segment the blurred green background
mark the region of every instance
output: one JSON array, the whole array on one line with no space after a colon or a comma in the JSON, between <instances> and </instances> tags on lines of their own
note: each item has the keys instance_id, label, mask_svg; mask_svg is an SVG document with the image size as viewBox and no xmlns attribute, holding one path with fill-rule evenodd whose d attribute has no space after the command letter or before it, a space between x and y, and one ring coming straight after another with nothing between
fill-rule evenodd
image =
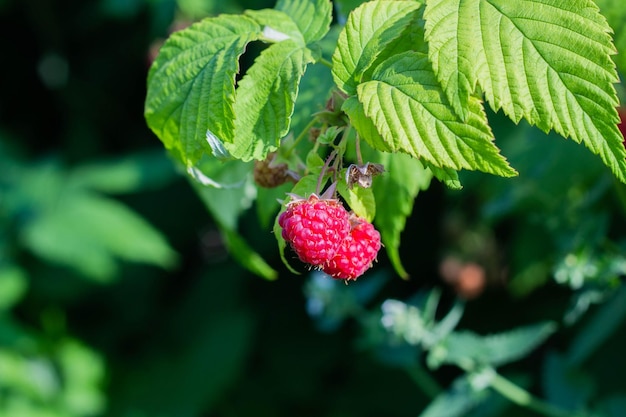
<instances>
[{"instance_id":1,"label":"blurred green background","mask_svg":"<svg viewBox=\"0 0 626 417\"><path fill-rule=\"evenodd\" d=\"M388 351L377 335L380 303L389 298L406 299L432 288L442 288L442 305L450 306L458 296L468 302L460 326L484 334L544 320L561 322L561 330L531 355L503 370L530 391L568 408L573 400L611 416L626 416L626 360L626 297L622 288L626 265L626 187L616 183L599 159L580 146L489 114L498 143L521 176L507 180L463 173L463 191L449 191L437 182L419 195L403 235L401 254L411 279L403 282L394 273L384 253L368 275L348 288L307 272L295 277L282 266L272 232L260 226L253 206L241 219L238 232L280 273L277 281L265 281L242 268L226 250L223 236L184 174L178 171L142 118L147 71L161 41L173 30L209 14L273 7L271 1L157 0L0 0L0 403L0 417L113 417L312 416L417 416L430 402L433 391L424 388L418 351ZM497 398L471 415L527 416L536 414ZM622 5L606 0L619 49L624 42ZM447 386L462 372L451 366L432 372L434 391ZM344 14L356 3L342 0L337 7Z\"/></svg>"}]
</instances>

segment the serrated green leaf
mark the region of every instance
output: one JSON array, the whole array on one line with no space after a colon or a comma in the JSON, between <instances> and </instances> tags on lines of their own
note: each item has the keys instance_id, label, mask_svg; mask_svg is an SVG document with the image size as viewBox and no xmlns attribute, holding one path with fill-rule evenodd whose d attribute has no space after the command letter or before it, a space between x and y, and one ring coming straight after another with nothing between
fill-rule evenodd
<instances>
[{"instance_id":1,"label":"serrated green leaf","mask_svg":"<svg viewBox=\"0 0 626 417\"><path fill-rule=\"evenodd\" d=\"M402 265L399 253L400 237L405 226L407 217L411 214L415 198L420 190L428 189L432 175L419 161L407 155L398 153L393 154L376 151L367 146L362 146L362 154L365 161L382 164L385 170L383 174L374 178L372 187L377 207L377 214L375 220L375 224L380 233L385 249L394 268L401 277L406 279L409 275Z\"/></svg>"},{"instance_id":2,"label":"serrated green leaf","mask_svg":"<svg viewBox=\"0 0 626 417\"><path fill-rule=\"evenodd\" d=\"M348 116L352 125L358 133L360 138L364 139L371 147L380 151L391 152L392 149L378 131L372 120L365 115L362 105L354 95L345 100L342 109Z\"/></svg>"},{"instance_id":3,"label":"serrated green leaf","mask_svg":"<svg viewBox=\"0 0 626 417\"><path fill-rule=\"evenodd\" d=\"M497 366L520 359L546 340L556 329L556 324L549 322L520 327L504 333L482 336L469 331L452 332L430 351L427 360L430 367L437 367L446 363L458 365L462 367L469 363L476 365L488 365Z\"/></svg>"},{"instance_id":4,"label":"serrated green leaf","mask_svg":"<svg viewBox=\"0 0 626 417\"><path fill-rule=\"evenodd\" d=\"M493 138L480 102L476 98L470 101L470 116L467 122L462 122L447 103L446 99L435 77L426 54L407 52L388 59L378 66L372 75L372 80L358 85L357 94L365 115L370 118L392 151L401 151L426 161L434 166L451 168L457 170L464 169L477 170L507 177L516 175L516 171L511 168L493 143Z\"/></svg>"},{"instance_id":5,"label":"serrated green leaf","mask_svg":"<svg viewBox=\"0 0 626 417\"><path fill-rule=\"evenodd\" d=\"M281 138L286 135L289 129L290 121L298 91L298 84L306 68L307 64L314 61L309 49L299 46L291 40L286 40L270 46L265 50L261 54L239 84L234 106L235 122L235 142L225 144L232 155L245 161L253 159L263 159L267 153L276 149Z\"/></svg>"},{"instance_id":6,"label":"serrated green leaf","mask_svg":"<svg viewBox=\"0 0 626 417\"><path fill-rule=\"evenodd\" d=\"M225 143L233 142L235 112L233 108L235 97L235 75L239 70L238 59L249 42L259 38L263 30L257 22L246 16L222 15L206 19L174 34L165 42L151 68L148 77L148 87L145 105L145 117L149 126L169 150L181 158L185 166L193 165L204 154L211 154L211 149L205 139L208 131Z\"/></svg>"},{"instance_id":7,"label":"serrated green leaf","mask_svg":"<svg viewBox=\"0 0 626 417\"><path fill-rule=\"evenodd\" d=\"M626 75L626 29L623 24L626 20L626 8L621 0L594 0L603 16L605 16L607 20L614 32L614 43L618 53L613 57L619 71L624 75Z\"/></svg>"},{"instance_id":8,"label":"serrated green leaf","mask_svg":"<svg viewBox=\"0 0 626 417\"><path fill-rule=\"evenodd\" d=\"M289 39L301 47L305 47L306 43L298 25L285 13L281 11L272 9L265 9L261 10L246 10L244 14L257 22L264 29L260 38L265 41L273 43L283 41Z\"/></svg>"},{"instance_id":9,"label":"serrated green leaf","mask_svg":"<svg viewBox=\"0 0 626 417\"><path fill-rule=\"evenodd\" d=\"M375 61L385 46L398 38L412 21L416 12L420 8L420 3L416 1L371 1L362 5L350 13L347 23L339 36L337 47L332 58L333 66L332 71L334 80L339 88L349 95L353 95L357 85L363 81L363 75Z\"/></svg>"},{"instance_id":10,"label":"serrated green leaf","mask_svg":"<svg viewBox=\"0 0 626 417\"><path fill-rule=\"evenodd\" d=\"M501 110L517 123L522 117L546 132L552 130L579 143L583 143L605 163L621 181L626 182L626 152L618 129L617 96L613 83L619 81L611 57L615 52L610 35L610 28L592 0L563 1L558 0L524 1L490 0L437 0L428 2L424 15L430 57L434 69L455 111L464 121L470 118L472 97L479 87L494 110Z\"/></svg>"},{"instance_id":11,"label":"serrated green leaf","mask_svg":"<svg viewBox=\"0 0 626 417\"><path fill-rule=\"evenodd\" d=\"M359 217L366 219L368 222L372 222L375 217L376 211L376 204L373 192L371 188L363 188L356 186L351 189L348 188L345 182L342 181L337 184L337 190L339 193L346 201L351 210Z\"/></svg>"},{"instance_id":12,"label":"serrated green leaf","mask_svg":"<svg viewBox=\"0 0 626 417\"><path fill-rule=\"evenodd\" d=\"M444 168L438 167L432 164L422 160L423 165L431 171L436 178L442 182L449 188L453 190L459 190L463 188L456 170L449 168Z\"/></svg>"},{"instance_id":13,"label":"serrated green leaf","mask_svg":"<svg viewBox=\"0 0 626 417\"><path fill-rule=\"evenodd\" d=\"M332 17L332 3L327 0L279 0L276 5L276 9L285 12L297 25L304 39L306 44L310 44L323 38L329 30Z\"/></svg>"}]
</instances>

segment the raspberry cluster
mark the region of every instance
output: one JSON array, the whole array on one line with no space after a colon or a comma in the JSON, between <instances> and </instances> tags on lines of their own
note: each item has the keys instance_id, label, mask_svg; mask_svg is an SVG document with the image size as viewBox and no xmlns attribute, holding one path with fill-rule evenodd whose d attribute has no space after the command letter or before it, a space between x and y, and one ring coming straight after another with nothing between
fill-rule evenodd
<instances>
[{"instance_id":1,"label":"raspberry cluster","mask_svg":"<svg viewBox=\"0 0 626 417\"><path fill-rule=\"evenodd\" d=\"M373 225L365 220L347 212L342 203L335 199L323 199L314 194L307 199L297 198L287 204L287 208L279 217L278 222L282 230L282 236L302 261L322 270L333 278L347 280L354 280L363 274L373 263L381 246L380 235Z\"/></svg>"}]
</instances>

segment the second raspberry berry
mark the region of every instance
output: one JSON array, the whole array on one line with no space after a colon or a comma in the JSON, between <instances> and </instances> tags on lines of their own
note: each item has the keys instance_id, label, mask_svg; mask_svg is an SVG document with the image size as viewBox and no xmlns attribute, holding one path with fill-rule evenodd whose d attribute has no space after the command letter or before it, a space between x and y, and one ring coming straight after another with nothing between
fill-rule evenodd
<instances>
[{"instance_id":1,"label":"second raspberry berry","mask_svg":"<svg viewBox=\"0 0 626 417\"><path fill-rule=\"evenodd\" d=\"M334 278L348 280L355 280L371 267L381 246L380 233L376 230L372 224L361 218L354 216L351 220L353 225L349 235L346 238L335 254L323 267L323 271Z\"/></svg>"}]
</instances>

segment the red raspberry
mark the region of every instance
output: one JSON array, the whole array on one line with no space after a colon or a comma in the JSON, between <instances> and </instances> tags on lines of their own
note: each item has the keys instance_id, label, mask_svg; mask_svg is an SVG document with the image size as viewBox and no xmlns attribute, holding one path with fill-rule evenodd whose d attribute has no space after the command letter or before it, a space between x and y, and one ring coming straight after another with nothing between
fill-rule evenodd
<instances>
[{"instance_id":1,"label":"red raspberry","mask_svg":"<svg viewBox=\"0 0 626 417\"><path fill-rule=\"evenodd\" d=\"M282 229L282 237L287 241L298 256L304 262L316 266L321 266L334 256L338 248L350 232L349 214L340 201L333 199L322 199L313 193L308 199L297 199L288 203L287 208L279 217L278 222Z\"/></svg>"},{"instance_id":2,"label":"red raspberry","mask_svg":"<svg viewBox=\"0 0 626 417\"><path fill-rule=\"evenodd\" d=\"M323 271L334 278L348 280L355 280L371 267L381 246L380 233L375 229L373 225L364 219L353 216L350 221L353 225L349 235L345 239L333 258L328 261L323 267Z\"/></svg>"}]
</instances>

